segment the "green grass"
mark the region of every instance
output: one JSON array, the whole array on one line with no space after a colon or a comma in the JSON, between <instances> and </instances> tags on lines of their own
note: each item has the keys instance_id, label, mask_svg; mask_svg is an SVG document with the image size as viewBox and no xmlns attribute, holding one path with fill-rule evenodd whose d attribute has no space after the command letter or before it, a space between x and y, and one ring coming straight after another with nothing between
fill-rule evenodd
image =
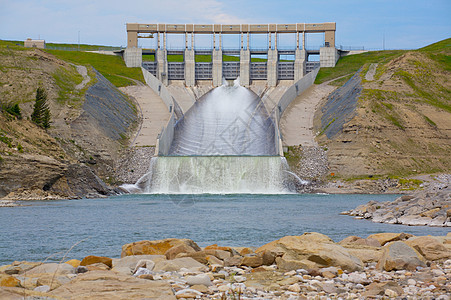
<instances>
[{"instance_id":1,"label":"green grass","mask_svg":"<svg viewBox=\"0 0 451 300\"><path fill-rule=\"evenodd\" d=\"M113 84L118 87L134 85L133 81L126 78L131 78L143 82L144 80L142 73L141 68L127 68L122 58L117 56L85 52L56 50L44 50L60 59L76 64L94 67L98 71Z\"/></svg>"},{"instance_id":2,"label":"green grass","mask_svg":"<svg viewBox=\"0 0 451 300\"><path fill-rule=\"evenodd\" d=\"M348 74L357 72L360 68L366 64L373 63L385 63L401 55L407 51L401 50L392 50L390 51L373 51L359 54L351 55L340 58L335 67L331 68L321 68L319 72L315 81L316 84L319 84L329 80L343 76Z\"/></svg>"},{"instance_id":3,"label":"green grass","mask_svg":"<svg viewBox=\"0 0 451 300\"><path fill-rule=\"evenodd\" d=\"M81 51L101 51L99 50L107 51L111 51L118 50L121 48L119 47L110 46L96 45L83 44L77 45L79 44L50 43L46 43L46 48L48 49L63 50L72 50L74 51L79 49Z\"/></svg>"},{"instance_id":4,"label":"green grass","mask_svg":"<svg viewBox=\"0 0 451 300\"><path fill-rule=\"evenodd\" d=\"M71 99L77 102L82 101L83 96L85 91L79 91L75 90L75 85L82 83L83 78L76 70L72 69L73 70L68 70L63 67L59 67L52 75L55 81L59 88L57 100L61 103L65 103L67 99ZM72 100L70 104L75 104Z\"/></svg>"}]
</instances>

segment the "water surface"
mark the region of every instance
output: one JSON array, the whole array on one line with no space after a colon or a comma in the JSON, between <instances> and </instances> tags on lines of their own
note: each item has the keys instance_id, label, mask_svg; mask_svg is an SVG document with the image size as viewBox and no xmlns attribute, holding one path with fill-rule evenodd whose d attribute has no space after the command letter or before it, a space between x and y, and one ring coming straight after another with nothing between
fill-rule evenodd
<instances>
[{"instance_id":1,"label":"water surface","mask_svg":"<svg viewBox=\"0 0 451 300\"><path fill-rule=\"evenodd\" d=\"M49 261L59 261L70 248L80 240L84 240L70 251L67 257L80 259L87 255L100 255L112 257L120 257L122 244L143 240L153 240L173 237L192 239L201 246L217 243L221 245L236 246L259 246L287 235L300 235L306 232L319 232L327 235L337 242L350 235L365 237L372 233L383 232L406 232L418 235L446 235L448 228L409 227L402 225L379 224L338 214L371 200L382 201L394 200L397 195L312 195L308 194L262 195L150 195L127 195L102 199L93 199L23 202L30 206L0 208L0 264L6 264L16 260L40 261L53 254Z\"/></svg>"}]
</instances>

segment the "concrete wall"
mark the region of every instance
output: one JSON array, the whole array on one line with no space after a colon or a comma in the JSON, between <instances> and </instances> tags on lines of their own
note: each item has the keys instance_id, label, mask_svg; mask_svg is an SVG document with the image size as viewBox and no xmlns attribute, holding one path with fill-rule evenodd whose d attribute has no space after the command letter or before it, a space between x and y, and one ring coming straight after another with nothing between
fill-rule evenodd
<instances>
[{"instance_id":1,"label":"concrete wall","mask_svg":"<svg viewBox=\"0 0 451 300\"><path fill-rule=\"evenodd\" d=\"M152 74L148 71L145 68L141 67L143 74L145 80L148 86L152 88L161 98L168 108L170 112L173 110L174 105L174 101L172 96L164 84Z\"/></svg>"},{"instance_id":2,"label":"concrete wall","mask_svg":"<svg viewBox=\"0 0 451 300\"><path fill-rule=\"evenodd\" d=\"M294 82L296 82L301 79L303 78L306 73L306 68L307 52L304 50L296 49L295 53L294 72Z\"/></svg>"},{"instance_id":3,"label":"concrete wall","mask_svg":"<svg viewBox=\"0 0 451 300\"><path fill-rule=\"evenodd\" d=\"M189 49L185 50L184 60L185 66L185 82L186 86L190 87L194 87L196 82L195 77L195 54L194 50L187 50Z\"/></svg>"},{"instance_id":4,"label":"concrete wall","mask_svg":"<svg viewBox=\"0 0 451 300\"><path fill-rule=\"evenodd\" d=\"M212 56L213 67L212 72L213 82L213 86L217 87L222 85L222 67L223 69L222 63L223 59L222 54L222 50L214 50Z\"/></svg>"},{"instance_id":5,"label":"concrete wall","mask_svg":"<svg viewBox=\"0 0 451 300\"><path fill-rule=\"evenodd\" d=\"M241 50L240 53L240 85L242 86L249 87L250 83L250 51L248 50Z\"/></svg>"},{"instance_id":6,"label":"concrete wall","mask_svg":"<svg viewBox=\"0 0 451 300\"><path fill-rule=\"evenodd\" d=\"M290 87L284 94L279 101L278 105L279 109L280 116L282 115L284 111L293 100L311 86L314 82L318 73L320 68L316 68L315 70L309 73Z\"/></svg>"},{"instance_id":7,"label":"concrete wall","mask_svg":"<svg viewBox=\"0 0 451 300\"><path fill-rule=\"evenodd\" d=\"M124 60L127 67L141 67L142 65L142 49L140 48L126 48L124 52Z\"/></svg>"},{"instance_id":8,"label":"concrete wall","mask_svg":"<svg viewBox=\"0 0 451 300\"><path fill-rule=\"evenodd\" d=\"M175 123L175 116L174 112L172 112L171 117L166 125L162 130L162 132L158 135L157 140L155 152L158 156L161 156L168 155L173 139L174 135Z\"/></svg>"},{"instance_id":9,"label":"concrete wall","mask_svg":"<svg viewBox=\"0 0 451 300\"><path fill-rule=\"evenodd\" d=\"M268 86L273 87L277 86L278 80L278 51L269 49L267 57L268 57L267 64L267 82Z\"/></svg>"},{"instance_id":10,"label":"concrete wall","mask_svg":"<svg viewBox=\"0 0 451 300\"><path fill-rule=\"evenodd\" d=\"M337 49L334 47L321 47L320 50L320 67L335 67L336 63L338 60L340 56Z\"/></svg>"}]
</instances>

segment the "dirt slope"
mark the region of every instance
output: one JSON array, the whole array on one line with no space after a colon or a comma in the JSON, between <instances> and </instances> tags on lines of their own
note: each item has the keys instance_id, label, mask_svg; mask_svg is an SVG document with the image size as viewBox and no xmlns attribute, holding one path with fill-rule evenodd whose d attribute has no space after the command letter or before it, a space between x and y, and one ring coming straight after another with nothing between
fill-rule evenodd
<instances>
[{"instance_id":1,"label":"dirt slope","mask_svg":"<svg viewBox=\"0 0 451 300\"><path fill-rule=\"evenodd\" d=\"M348 121L333 135L324 134L329 124L320 124L321 112L316 115L317 132L323 132L318 139L320 144L328 149L330 171L337 177L347 178L391 176L407 176L445 172L450 172L451 168L451 90L449 59L451 52L451 43L450 38L432 47L408 52L384 64L369 64L364 66L360 73L362 90L359 95L354 117ZM329 97L324 106L331 102ZM370 75L365 77L369 70Z\"/></svg>"}]
</instances>

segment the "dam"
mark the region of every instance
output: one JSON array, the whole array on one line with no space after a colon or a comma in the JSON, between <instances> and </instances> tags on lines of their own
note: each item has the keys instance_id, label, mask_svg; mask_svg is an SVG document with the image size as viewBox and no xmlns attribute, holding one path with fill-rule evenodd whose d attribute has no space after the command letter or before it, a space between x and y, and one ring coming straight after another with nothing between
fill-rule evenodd
<instances>
[{"instance_id":1,"label":"dam","mask_svg":"<svg viewBox=\"0 0 451 300\"><path fill-rule=\"evenodd\" d=\"M334 66L339 57L335 44L335 22L314 24L219 25L159 24L127 24L128 48L122 53L128 67L141 67L146 83L164 102L170 114L170 118L156 139L156 156L152 159L148 173L137 182L132 189L137 192L170 194L231 193L254 193L275 194L292 192L293 182L306 183L290 172L283 154L282 138L279 128L280 117L291 101L313 84L320 66ZM324 46L317 50L306 50L305 37L309 32L324 32ZM296 34L296 44L293 50L278 49L278 36L284 33ZM221 37L225 34L239 34L242 49L232 50L224 48ZM197 49L194 44L194 34L210 34L213 38L213 49ZM167 34L185 34L185 50L167 48ZM267 49L250 49L250 34L267 34L269 43ZM143 49L138 47L138 38L157 38L157 49ZM196 62L196 55L211 56L212 62ZM252 55L265 54L267 61L253 61ZM183 62L174 62L167 58L171 55L183 56ZM280 56L285 54L294 56L294 61L281 61ZM320 61L308 61L310 54L320 54ZM240 61L222 61L226 55L238 57ZM142 57L153 56L151 60Z\"/></svg>"}]
</instances>

